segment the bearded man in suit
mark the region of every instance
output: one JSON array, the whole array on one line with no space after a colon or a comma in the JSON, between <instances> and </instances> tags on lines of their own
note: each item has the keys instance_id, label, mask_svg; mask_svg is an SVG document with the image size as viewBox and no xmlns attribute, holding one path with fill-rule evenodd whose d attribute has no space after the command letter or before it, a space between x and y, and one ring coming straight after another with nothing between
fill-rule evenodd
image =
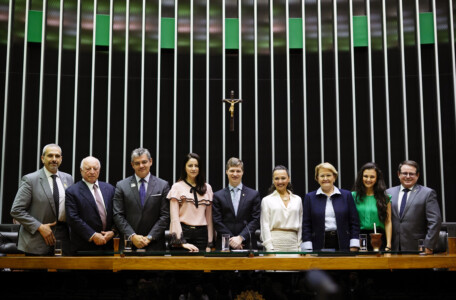
<instances>
[{"instance_id":1,"label":"bearded man in suit","mask_svg":"<svg viewBox=\"0 0 456 300\"><path fill-rule=\"evenodd\" d=\"M425 254L432 254L434 248L437 244L441 225L441 215L436 193L433 189L417 184L420 173L419 166L417 162L410 160L406 160L399 165L398 171L398 175L401 185L388 189L386 192L391 195L392 207L392 251L414 251L418 250L418 239L424 239Z\"/></svg>"},{"instance_id":2,"label":"bearded man in suit","mask_svg":"<svg viewBox=\"0 0 456 300\"><path fill-rule=\"evenodd\" d=\"M170 188L168 182L152 175L149 170L153 162L149 151L144 148L139 148L132 151L131 158L131 164L135 174L122 180L117 183L113 203L113 216L115 224L122 236L127 235L130 237L135 248L150 251L161 251L165 250L165 239L164 234L165 230L169 228L169 201L166 197Z\"/></svg>"},{"instance_id":3,"label":"bearded man in suit","mask_svg":"<svg viewBox=\"0 0 456 300\"><path fill-rule=\"evenodd\" d=\"M17 193L10 212L11 216L22 225L20 229L18 243L18 249L24 252L28 255L53 255L53 248L56 240L62 240L62 251L64 256L70 254L70 248L68 227L66 222L65 205L65 190L74 183L71 175L60 171L58 169L62 162L62 152L60 147L55 144L47 144L43 149L41 159L44 167L37 171L23 176Z\"/></svg>"},{"instance_id":4,"label":"bearded man in suit","mask_svg":"<svg viewBox=\"0 0 456 300\"><path fill-rule=\"evenodd\" d=\"M221 238L222 234L230 234L230 248L235 249L252 248L257 249L256 242L255 232L260 226L259 222L261 207L261 200L259 192L248 187L242 184L242 179L244 171L244 164L239 158L231 157L226 164L226 173L230 184L225 188L214 193L213 200L213 216L214 226L217 232L217 241L216 243L217 249L221 249Z\"/></svg>"},{"instance_id":5,"label":"bearded man in suit","mask_svg":"<svg viewBox=\"0 0 456 300\"><path fill-rule=\"evenodd\" d=\"M113 226L113 207L112 200L116 189L109 183L98 181L101 165L97 158L90 156L82 159L80 169L82 180L76 183L66 190L66 196L65 203L66 207L67 219L70 228L71 248L73 254L77 254L78 251L113 250L112 239L115 233Z\"/></svg>"}]
</instances>

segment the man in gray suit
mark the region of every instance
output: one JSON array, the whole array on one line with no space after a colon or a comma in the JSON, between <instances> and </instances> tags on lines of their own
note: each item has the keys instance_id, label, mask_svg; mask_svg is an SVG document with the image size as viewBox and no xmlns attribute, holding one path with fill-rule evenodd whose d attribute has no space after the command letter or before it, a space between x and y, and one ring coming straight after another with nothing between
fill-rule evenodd
<instances>
[{"instance_id":1,"label":"man in gray suit","mask_svg":"<svg viewBox=\"0 0 456 300\"><path fill-rule=\"evenodd\" d=\"M44 167L33 173L23 176L20 186L13 203L10 214L16 220L22 225L19 232L18 249L30 255L53 255L53 248L56 240L61 240L63 255L68 255L70 249L68 227L66 223L65 208L65 190L74 183L71 175L57 170L62 162L62 152L60 147L55 144L48 144L43 149L41 159Z\"/></svg>"},{"instance_id":2,"label":"man in gray suit","mask_svg":"<svg viewBox=\"0 0 456 300\"><path fill-rule=\"evenodd\" d=\"M150 174L150 168L152 165L152 159L149 151L143 148L139 148L132 151L131 158L131 164L135 172L135 174L117 183L115 194L113 200L113 216L115 225L122 235L127 235L131 237L134 246L138 249L144 249L148 251L161 251L165 250L165 243L164 234L165 230L169 228L169 201L166 197L170 188L168 182Z\"/></svg>"},{"instance_id":3,"label":"man in gray suit","mask_svg":"<svg viewBox=\"0 0 456 300\"><path fill-rule=\"evenodd\" d=\"M417 181L419 177L419 165L415 161L407 160L400 164L398 170L398 176L402 185L388 189L386 192L392 196L392 225L393 229L392 238L392 251L414 251L418 250L418 239L424 239L425 254L431 254L438 241L441 224L441 215L436 193L433 189L419 185Z\"/></svg>"}]
</instances>

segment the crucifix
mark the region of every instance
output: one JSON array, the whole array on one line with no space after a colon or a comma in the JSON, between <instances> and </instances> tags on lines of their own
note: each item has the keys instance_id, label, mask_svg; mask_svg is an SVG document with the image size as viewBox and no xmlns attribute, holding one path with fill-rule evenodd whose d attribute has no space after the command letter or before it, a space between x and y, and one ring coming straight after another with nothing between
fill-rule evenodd
<instances>
[{"instance_id":1,"label":"crucifix","mask_svg":"<svg viewBox=\"0 0 456 300\"><path fill-rule=\"evenodd\" d=\"M234 116L235 104L242 102L242 99L234 99L234 92L232 89L231 94L231 98L229 99L223 99L222 101L230 104L230 108L229 109L231 117L230 118L230 131L233 132L234 130Z\"/></svg>"}]
</instances>

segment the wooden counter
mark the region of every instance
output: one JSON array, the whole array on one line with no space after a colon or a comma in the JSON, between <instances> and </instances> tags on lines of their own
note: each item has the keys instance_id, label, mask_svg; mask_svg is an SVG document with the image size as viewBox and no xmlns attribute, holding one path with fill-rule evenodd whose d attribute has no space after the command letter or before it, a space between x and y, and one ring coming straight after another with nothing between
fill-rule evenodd
<instances>
[{"instance_id":1,"label":"wooden counter","mask_svg":"<svg viewBox=\"0 0 456 300\"><path fill-rule=\"evenodd\" d=\"M193 256L128 256L124 257L116 256L68 257L36 257L14 256L0 257L0 268L21 269L52 269L97 270L195 270L205 271L218 270L306 270L311 269L334 270L370 270L393 269L430 269L434 268L456 270L456 255L437 254L429 256L385 254L379 256L371 255L327 257L304 256L290 257L273 256L241 257L215 257Z\"/></svg>"}]
</instances>

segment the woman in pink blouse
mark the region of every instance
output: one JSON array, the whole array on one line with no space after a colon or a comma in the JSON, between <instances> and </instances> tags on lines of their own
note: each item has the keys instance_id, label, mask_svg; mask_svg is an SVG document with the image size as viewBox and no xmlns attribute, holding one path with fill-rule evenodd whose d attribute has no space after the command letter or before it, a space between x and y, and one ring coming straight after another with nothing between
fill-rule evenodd
<instances>
[{"instance_id":1,"label":"woman in pink blouse","mask_svg":"<svg viewBox=\"0 0 456 300\"><path fill-rule=\"evenodd\" d=\"M171 221L170 225L171 241L171 245L176 248L183 248L193 252L204 251L210 251L213 243L212 201L213 193L211 186L205 182L205 178L203 173L203 169L199 155L192 153L186 155L179 180L173 185L167 197L170 201L170 217Z\"/></svg>"}]
</instances>

